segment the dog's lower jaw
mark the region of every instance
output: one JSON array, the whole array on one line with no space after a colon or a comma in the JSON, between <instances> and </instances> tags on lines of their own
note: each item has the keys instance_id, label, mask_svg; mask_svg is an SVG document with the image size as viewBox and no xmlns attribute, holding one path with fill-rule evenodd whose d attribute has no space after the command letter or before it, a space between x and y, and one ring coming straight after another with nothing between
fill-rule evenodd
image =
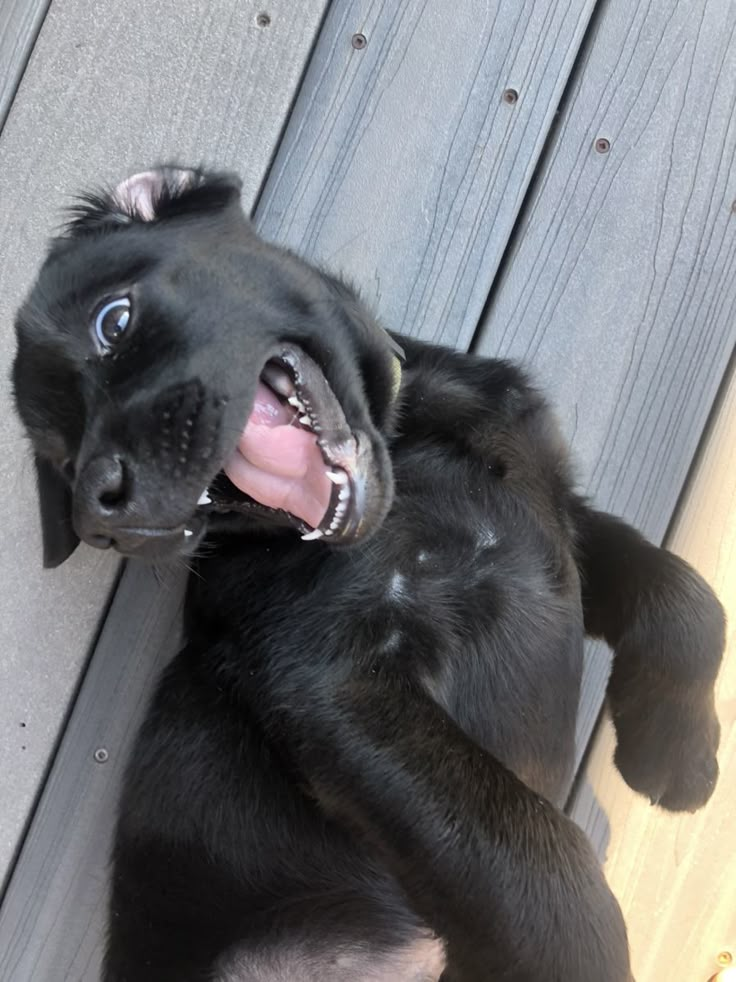
<instances>
[{"instance_id":1,"label":"dog's lower jaw","mask_svg":"<svg viewBox=\"0 0 736 982\"><path fill-rule=\"evenodd\" d=\"M161 562L194 554L207 533L207 521L198 516L193 516L188 521L173 528L153 528L139 527L121 528L116 531L114 539L98 536L83 535L82 541L95 548L106 549L112 547L123 556L150 562Z\"/></svg>"}]
</instances>

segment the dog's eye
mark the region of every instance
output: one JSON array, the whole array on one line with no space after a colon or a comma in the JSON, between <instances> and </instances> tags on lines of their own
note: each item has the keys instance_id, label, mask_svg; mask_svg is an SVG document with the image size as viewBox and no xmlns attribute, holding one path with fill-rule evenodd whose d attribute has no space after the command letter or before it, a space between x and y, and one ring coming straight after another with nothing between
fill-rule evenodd
<instances>
[{"instance_id":1,"label":"dog's eye","mask_svg":"<svg viewBox=\"0 0 736 982\"><path fill-rule=\"evenodd\" d=\"M99 310L95 317L94 326L96 338L104 354L108 353L121 339L128 328L131 318L131 306L129 298L123 297L108 302Z\"/></svg>"}]
</instances>

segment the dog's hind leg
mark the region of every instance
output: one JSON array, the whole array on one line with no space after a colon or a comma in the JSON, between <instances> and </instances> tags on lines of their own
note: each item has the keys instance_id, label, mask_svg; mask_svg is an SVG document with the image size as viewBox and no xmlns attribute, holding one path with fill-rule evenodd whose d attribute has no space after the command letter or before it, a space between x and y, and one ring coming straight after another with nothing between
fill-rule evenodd
<instances>
[{"instance_id":1,"label":"dog's hind leg","mask_svg":"<svg viewBox=\"0 0 736 982\"><path fill-rule=\"evenodd\" d=\"M504 979L527 982L542 978L555 982L630 982L626 933L621 914L586 838L576 825L468 737L428 695L403 678L362 677L359 672L352 678L338 680L335 689L315 676L303 685L281 674L272 676L273 687L264 706L265 684L258 694L268 726L286 737L286 746L324 812L358 831L375 848L417 912L447 947L447 982L487 982Z\"/></svg>"}]
</instances>

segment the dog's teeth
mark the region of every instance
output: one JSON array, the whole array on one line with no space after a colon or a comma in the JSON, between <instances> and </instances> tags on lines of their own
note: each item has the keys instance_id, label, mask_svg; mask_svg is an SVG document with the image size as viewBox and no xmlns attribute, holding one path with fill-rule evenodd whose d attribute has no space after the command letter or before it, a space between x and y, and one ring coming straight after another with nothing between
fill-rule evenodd
<instances>
[{"instance_id":1,"label":"dog's teeth","mask_svg":"<svg viewBox=\"0 0 736 982\"><path fill-rule=\"evenodd\" d=\"M346 486L342 486L338 494L339 501L346 502L350 499L350 489Z\"/></svg>"},{"instance_id":2,"label":"dog's teeth","mask_svg":"<svg viewBox=\"0 0 736 982\"><path fill-rule=\"evenodd\" d=\"M297 409L301 412L305 412L305 407L300 399L296 395L288 396L287 402L293 407Z\"/></svg>"},{"instance_id":3,"label":"dog's teeth","mask_svg":"<svg viewBox=\"0 0 736 982\"><path fill-rule=\"evenodd\" d=\"M327 476L335 485L344 485L348 483L348 476L343 470L332 470L327 472Z\"/></svg>"},{"instance_id":4,"label":"dog's teeth","mask_svg":"<svg viewBox=\"0 0 736 982\"><path fill-rule=\"evenodd\" d=\"M329 529L325 530L324 534L327 536L329 536L333 534L333 529L331 526Z\"/></svg>"},{"instance_id":5,"label":"dog's teeth","mask_svg":"<svg viewBox=\"0 0 736 982\"><path fill-rule=\"evenodd\" d=\"M200 506L210 504L213 502L209 495L208 489L205 489L200 496L197 503Z\"/></svg>"},{"instance_id":6,"label":"dog's teeth","mask_svg":"<svg viewBox=\"0 0 736 982\"><path fill-rule=\"evenodd\" d=\"M186 538L190 537L194 534L192 530L188 529L184 529L184 535Z\"/></svg>"},{"instance_id":7,"label":"dog's teeth","mask_svg":"<svg viewBox=\"0 0 736 982\"><path fill-rule=\"evenodd\" d=\"M303 425L307 426L311 426L311 420L309 416L305 414L305 415L299 417L299 422Z\"/></svg>"},{"instance_id":8,"label":"dog's teeth","mask_svg":"<svg viewBox=\"0 0 736 982\"><path fill-rule=\"evenodd\" d=\"M315 540L320 538L325 534L319 529L315 529L308 533L303 534L301 537L303 541L308 541Z\"/></svg>"}]
</instances>

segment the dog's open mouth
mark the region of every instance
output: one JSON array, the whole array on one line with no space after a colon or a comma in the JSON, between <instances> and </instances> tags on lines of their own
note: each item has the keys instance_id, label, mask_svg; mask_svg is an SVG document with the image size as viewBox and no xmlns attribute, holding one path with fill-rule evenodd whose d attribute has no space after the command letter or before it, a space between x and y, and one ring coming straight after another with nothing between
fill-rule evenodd
<instances>
[{"instance_id":1,"label":"dog's open mouth","mask_svg":"<svg viewBox=\"0 0 736 982\"><path fill-rule=\"evenodd\" d=\"M368 439L351 431L342 409L319 366L297 346L284 346L265 365L261 373L253 407L235 451L224 467L225 480L221 474L200 499L199 504L204 511L268 511L289 518L302 532L305 539L328 537L333 541L348 541L357 537L364 515L366 484L370 478L372 455Z\"/></svg>"}]
</instances>

